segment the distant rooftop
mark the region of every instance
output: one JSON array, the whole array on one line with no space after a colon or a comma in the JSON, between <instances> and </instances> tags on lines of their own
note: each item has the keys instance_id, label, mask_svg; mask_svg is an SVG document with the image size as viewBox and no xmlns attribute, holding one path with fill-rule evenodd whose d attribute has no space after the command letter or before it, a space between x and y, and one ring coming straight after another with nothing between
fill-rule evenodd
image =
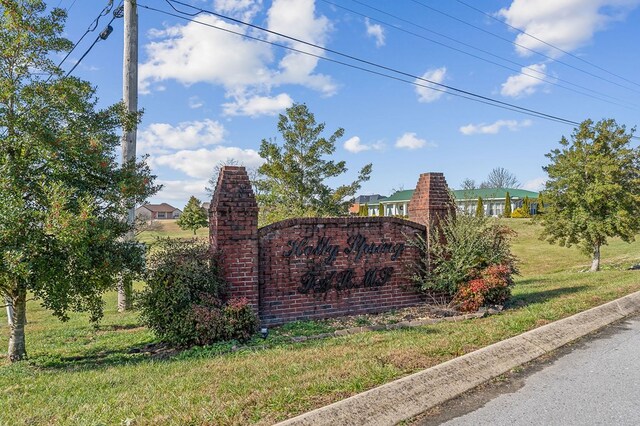
<instances>
[{"instance_id":1,"label":"distant rooftop","mask_svg":"<svg viewBox=\"0 0 640 426\"><path fill-rule=\"evenodd\" d=\"M480 188L482 189L466 190L452 190L453 195L456 200L475 200L479 197L486 200L491 199L505 199L508 191L511 199L524 199L524 197L535 198L539 197L539 193L537 192L514 188ZM414 190L401 190L380 201L383 203L388 203L409 201L413 197Z\"/></svg>"},{"instance_id":2,"label":"distant rooftop","mask_svg":"<svg viewBox=\"0 0 640 426\"><path fill-rule=\"evenodd\" d=\"M379 194L373 194L371 195L361 195L357 197L355 202L359 204L374 203L379 202L387 198L387 197L383 196Z\"/></svg>"},{"instance_id":3,"label":"distant rooftop","mask_svg":"<svg viewBox=\"0 0 640 426\"><path fill-rule=\"evenodd\" d=\"M171 211L180 210L176 208L167 203L156 204L152 204L148 203L141 206L153 212L164 212Z\"/></svg>"}]
</instances>

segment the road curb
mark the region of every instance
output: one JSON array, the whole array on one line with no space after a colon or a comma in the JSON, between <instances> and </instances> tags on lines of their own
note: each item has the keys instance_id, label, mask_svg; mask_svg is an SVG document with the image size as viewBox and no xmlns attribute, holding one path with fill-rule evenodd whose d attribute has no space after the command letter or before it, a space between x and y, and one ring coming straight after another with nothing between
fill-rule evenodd
<instances>
[{"instance_id":1,"label":"road curb","mask_svg":"<svg viewBox=\"0 0 640 426\"><path fill-rule=\"evenodd\" d=\"M415 416L508 371L618 320L640 311L640 291L621 298L486 347L422 371L282 422L278 425L392 425Z\"/></svg>"}]
</instances>

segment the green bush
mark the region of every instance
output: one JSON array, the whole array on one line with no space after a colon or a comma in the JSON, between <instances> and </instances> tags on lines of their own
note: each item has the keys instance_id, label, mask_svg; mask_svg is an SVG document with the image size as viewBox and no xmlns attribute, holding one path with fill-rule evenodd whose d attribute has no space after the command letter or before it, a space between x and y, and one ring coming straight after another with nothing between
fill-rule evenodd
<instances>
[{"instance_id":1,"label":"green bush","mask_svg":"<svg viewBox=\"0 0 640 426\"><path fill-rule=\"evenodd\" d=\"M146 288L138 294L137 301L142 323L151 329L161 340L178 346L205 345L219 340L248 338L255 330L257 323L257 318L245 300L232 300L227 304L223 303L225 286L220 278L216 260L210 254L206 243L196 240L179 240L166 238L158 241L147 261L147 268L145 274ZM251 316L251 320L246 319Z\"/></svg>"},{"instance_id":2,"label":"green bush","mask_svg":"<svg viewBox=\"0 0 640 426\"><path fill-rule=\"evenodd\" d=\"M421 237L411 240L410 244L417 247L422 253L422 260L416 264L412 265L410 277L413 282L425 291L445 292L454 297L464 285L474 280L482 278L483 271L494 265L501 265L509 272L508 276L517 273L516 260L510 250L510 239L514 233L510 228L502 225L496 220L492 218L460 214L456 216L450 216L440 221L439 225L431 228L429 242Z\"/></svg>"}]
</instances>

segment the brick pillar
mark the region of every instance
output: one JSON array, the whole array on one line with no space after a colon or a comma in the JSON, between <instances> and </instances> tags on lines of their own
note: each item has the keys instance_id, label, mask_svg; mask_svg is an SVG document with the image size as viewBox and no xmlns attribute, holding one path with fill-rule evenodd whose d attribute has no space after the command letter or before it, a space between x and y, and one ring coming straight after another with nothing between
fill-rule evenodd
<instances>
[{"instance_id":1,"label":"brick pillar","mask_svg":"<svg viewBox=\"0 0 640 426\"><path fill-rule=\"evenodd\" d=\"M245 297L258 313L258 207L249 178L244 167L230 166L224 166L220 172L210 207L209 216L210 243L212 252L220 254L221 258L220 266L223 277L229 285L228 297Z\"/></svg>"},{"instance_id":2,"label":"brick pillar","mask_svg":"<svg viewBox=\"0 0 640 426\"><path fill-rule=\"evenodd\" d=\"M442 173L425 173L420 175L417 185L408 206L409 212L409 219L416 222L421 223L429 227L431 223L437 224L438 220L444 217L451 212L455 212L455 206L450 196L446 181Z\"/></svg>"}]
</instances>

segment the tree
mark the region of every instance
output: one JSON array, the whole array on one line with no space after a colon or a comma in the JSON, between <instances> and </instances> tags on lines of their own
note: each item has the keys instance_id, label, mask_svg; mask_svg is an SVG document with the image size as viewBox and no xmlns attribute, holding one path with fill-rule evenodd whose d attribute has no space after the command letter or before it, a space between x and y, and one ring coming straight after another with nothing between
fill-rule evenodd
<instances>
[{"instance_id":1,"label":"tree","mask_svg":"<svg viewBox=\"0 0 640 426\"><path fill-rule=\"evenodd\" d=\"M475 180L469 178L465 178L462 183L461 185L461 189L464 190L473 190L477 189L477 186Z\"/></svg>"},{"instance_id":2,"label":"tree","mask_svg":"<svg viewBox=\"0 0 640 426\"><path fill-rule=\"evenodd\" d=\"M72 43L61 37L66 16L62 9L55 8L46 14L46 5L40 0L3 0L0 7L0 51L0 229L0 245L3 250L0 260L0 296L9 300L14 307L15 317L10 329L8 357L13 362L26 357L25 327L28 292L60 319L66 320L69 311L89 311L92 322L100 319L103 306L102 292L115 288L117 275L141 271L143 255L141 247L124 239L131 227L122 219L131 207L156 191L150 171L144 162L118 165L115 152L120 142L116 131L121 127L132 128L138 119L138 114L128 114L122 104L96 111L95 87L74 77L62 77L62 72L50 59L55 53L71 49Z\"/></svg>"},{"instance_id":3,"label":"tree","mask_svg":"<svg viewBox=\"0 0 640 426\"><path fill-rule=\"evenodd\" d=\"M337 216L346 214L355 194L363 182L369 179L372 168L371 164L365 165L360 171L357 179L351 183L334 189L327 185L326 180L344 174L347 169L344 161L335 162L324 158L334 153L337 139L343 136L344 131L341 127L327 138L321 136L325 128L325 123L316 123L314 116L304 104L295 104L280 115L277 127L284 140L284 144L280 146L273 140L262 139L259 154L266 161L258 170L261 176L256 183L260 191L257 197L261 209L265 211L265 222L269 223L291 217Z\"/></svg>"},{"instance_id":4,"label":"tree","mask_svg":"<svg viewBox=\"0 0 640 426\"><path fill-rule=\"evenodd\" d=\"M509 192L506 192L505 199L505 204L503 216L510 219L512 211L511 200Z\"/></svg>"},{"instance_id":5,"label":"tree","mask_svg":"<svg viewBox=\"0 0 640 426\"><path fill-rule=\"evenodd\" d=\"M543 214L545 205L543 204L545 203L542 192L540 192L538 197L536 201L537 203L536 215L537 214Z\"/></svg>"},{"instance_id":6,"label":"tree","mask_svg":"<svg viewBox=\"0 0 640 426\"><path fill-rule=\"evenodd\" d=\"M516 176L504 168L499 167L493 169L489 174L484 182L481 183L480 188L518 188L520 184Z\"/></svg>"},{"instance_id":7,"label":"tree","mask_svg":"<svg viewBox=\"0 0 640 426\"><path fill-rule=\"evenodd\" d=\"M618 237L627 242L632 241L640 228L640 152L629 144L636 128L627 133L625 125L618 125L614 119L605 119L594 124L592 120L585 120L574 130L570 141L563 136L560 142L561 148L554 149L546 155L551 162L544 169L549 177L544 190L545 203L544 214L539 217L544 229L543 237L551 243L557 243L562 246L578 245L583 252L592 256L591 272L599 271L600 262L600 250L610 237Z\"/></svg>"},{"instance_id":8,"label":"tree","mask_svg":"<svg viewBox=\"0 0 640 426\"><path fill-rule=\"evenodd\" d=\"M476 209L476 217L484 217L484 210L483 201L481 197L478 197Z\"/></svg>"},{"instance_id":9,"label":"tree","mask_svg":"<svg viewBox=\"0 0 640 426\"><path fill-rule=\"evenodd\" d=\"M191 196L181 215L176 222L181 229L186 230L192 230L194 235L196 235L196 231L201 228L208 226L208 219L207 214L203 208L202 209L201 201L194 196Z\"/></svg>"},{"instance_id":10,"label":"tree","mask_svg":"<svg viewBox=\"0 0 640 426\"><path fill-rule=\"evenodd\" d=\"M525 213L526 217L530 217L531 213L531 209L530 200L528 196L525 196L523 200L522 207L523 212Z\"/></svg>"}]
</instances>

